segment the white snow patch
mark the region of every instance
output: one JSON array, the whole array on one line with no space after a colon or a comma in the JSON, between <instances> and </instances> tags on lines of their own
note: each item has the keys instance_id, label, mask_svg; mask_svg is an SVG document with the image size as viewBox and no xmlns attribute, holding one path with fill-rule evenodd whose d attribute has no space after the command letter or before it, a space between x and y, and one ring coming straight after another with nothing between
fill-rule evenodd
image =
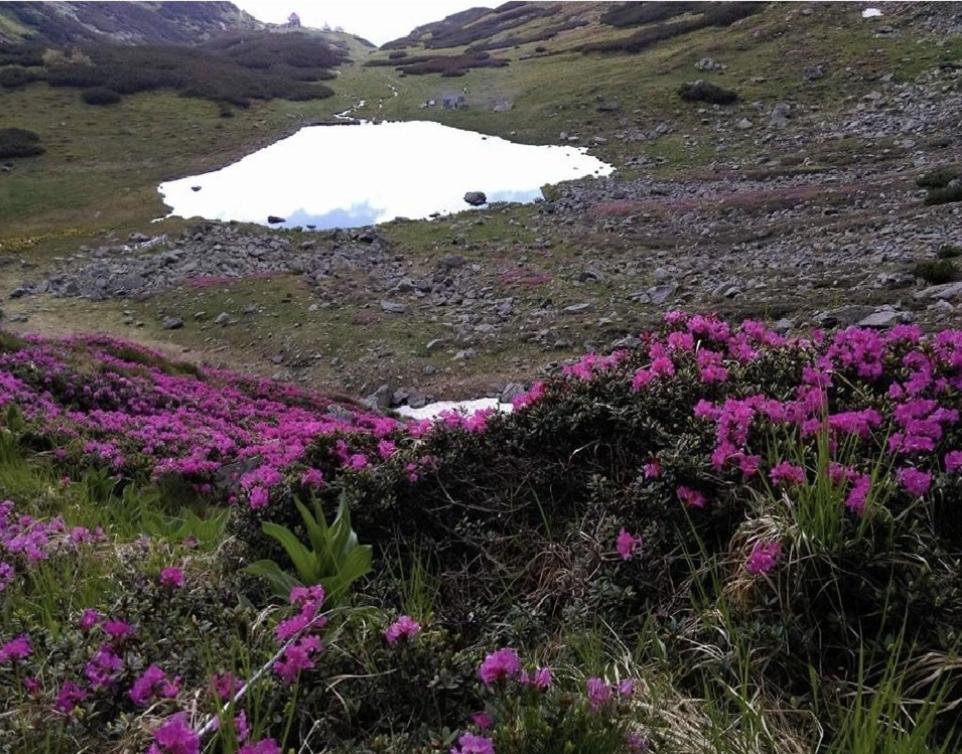
<instances>
[{"instance_id":1,"label":"white snow patch","mask_svg":"<svg viewBox=\"0 0 962 754\"><path fill-rule=\"evenodd\" d=\"M495 398L484 398L475 400L461 401L441 401L429 404L419 408L413 408L405 405L398 408L398 413L404 416L416 419L435 418L443 412L453 410L470 415L479 409L493 408L498 412L510 413L513 409L513 404L500 402Z\"/></svg>"},{"instance_id":2,"label":"white snow patch","mask_svg":"<svg viewBox=\"0 0 962 754\"><path fill-rule=\"evenodd\" d=\"M881 10L875 7L871 7L863 10L861 14L863 18L868 18L879 17L883 15Z\"/></svg>"}]
</instances>

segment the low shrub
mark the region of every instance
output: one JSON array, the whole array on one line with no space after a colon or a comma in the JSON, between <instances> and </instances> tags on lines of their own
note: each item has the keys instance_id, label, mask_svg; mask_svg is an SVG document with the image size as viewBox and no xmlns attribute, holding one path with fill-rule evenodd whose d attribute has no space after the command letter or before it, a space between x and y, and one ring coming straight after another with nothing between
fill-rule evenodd
<instances>
[{"instance_id":1,"label":"low shrub","mask_svg":"<svg viewBox=\"0 0 962 754\"><path fill-rule=\"evenodd\" d=\"M706 102L714 104L727 105L735 103L738 99L738 95L735 91L724 88L716 84L702 80L687 82L681 85L678 91L679 96L684 100L689 101Z\"/></svg>"},{"instance_id":2,"label":"low shrub","mask_svg":"<svg viewBox=\"0 0 962 754\"><path fill-rule=\"evenodd\" d=\"M346 51L320 38L298 33L251 32L227 35L200 46L156 45L123 46L103 44L88 48L78 55L49 57L47 79L51 86L91 89L108 89L121 95L167 88L188 96L227 102L240 107L248 106L251 100L281 98L293 100L321 99L334 93L330 88L318 82L335 76L329 69L346 59Z\"/></svg>"},{"instance_id":3,"label":"low shrub","mask_svg":"<svg viewBox=\"0 0 962 754\"><path fill-rule=\"evenodd\" d=\"M944 166L920 175L916 179L916 184L921 188L933 189L944 188L953 180L962 176L962 168L955 166Z\"/></svg>"},{"instance_id":4,"label":"low shrub","mask_svg":"<svg viewBox=\"0 0 962 754\"><path fill-rule=\"evenodd\" d=\"M693 2L626 2L617 4L610 7L603 13L600 19L602 23L620 28L642 25L656 22L665 21L685 13L697 11L701 3Z\"/></svg>"},{"instance_id":5,"label":"low shrub","mask_svg":"<svg viewBox=\"0 0 962 754\"><path fill-rule=\"evenodd\" d=\"M113 90L103 87L96 87L82 90L81 97L85 103L92 105L104 106L119 103L122 98L120 94Z\"/></svg>"},{"instance_id":6,"label":"low shrub","mask_svg":"<svg viewBox=\"0 0 962 754\"><path fill-rule=\"evenodd\" d=\"M0 130L0 158L16 158L36 156L43 154L46 150L40 143L40 137L34 132L19 128L5 128Z\"/></svg>"},{"instance_id":7,"label":"low shrub","mask_svg":"<svg viewBox=\"0 0 962 754\"><path fill-rule=\"evenodd\" d=\"M962 246L953 244L941 244L937 251L937 255L939 259L953 259L962 256Z\"/></svg>"},{"instance_id":8,"label":"low shrub","mask_svg":"<svg viewBox=\"0 0 962 754\"><path fill-rule=\"evenodd\" d=\"M16 66L0 67L0 87L12 89L21 87L43 78L33 69Z\"/></svg>"},{"instance_id":9,"label":"low shrub","mask_svg":"<svg viewBox=\"0 0 962 754\"><path fill-rule=\"evenodd\" d=\"M744 18L764 10L766 2L676 3L656 3L640 2L623 4L608 11L610 22L618 21L612 25L627 26L642 25L641 29L628 37L587 44L579 48L583 52L619 52L637 53L661 41L678 37L708 27L726 27ZM695 15L691 18L661 23L690 11Z\"/></svg>"},{"instance_id":10,"label":"low shrub","mask_svg":"<svg viewBox=\"0 0 962 754\"><path fill-rule=\"evenodd\" d=\"M942 258L935 260L928 260L919 262L912 268L912 273L915 277L920 278L930 284L942 284L955 281L959 278L958 270L953 262L947 258Z\"/></svg>"},{"instance_id":11,"label":"low shrub","mask_svg":"<svg viewBox=\"0 0 962 754\"><path fill-rule=\"evenodd\" d=\"M937 205L962 201L962 178L956 178L951 181L943 188L930 188L924 200L926 205Z\"/></svg>"}]
</instances>

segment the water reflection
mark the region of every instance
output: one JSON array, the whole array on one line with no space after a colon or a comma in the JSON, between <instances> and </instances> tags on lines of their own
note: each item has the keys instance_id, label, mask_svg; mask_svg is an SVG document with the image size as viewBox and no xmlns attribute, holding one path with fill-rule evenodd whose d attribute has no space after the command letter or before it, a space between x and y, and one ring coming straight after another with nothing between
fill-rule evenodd
<instances>
[{"instance_id":1,"label":"water reflection","mask_svg":"<svg viewBox=\"0 0 962 754\"><path fill-rule=\"evenodd\" d=\"M268 224L269 216L284 219L275 226L353 227L387 221L398 217L417 218L469 209L462 196L468 191L485 191L489 201L529 202L541 197L541 186L590 175L609 175L613 168L576 147L525 145L429 122L394 123L307 127L220 170L164 183L158 188L173 215Z\"/></svg>"}]
</instances>

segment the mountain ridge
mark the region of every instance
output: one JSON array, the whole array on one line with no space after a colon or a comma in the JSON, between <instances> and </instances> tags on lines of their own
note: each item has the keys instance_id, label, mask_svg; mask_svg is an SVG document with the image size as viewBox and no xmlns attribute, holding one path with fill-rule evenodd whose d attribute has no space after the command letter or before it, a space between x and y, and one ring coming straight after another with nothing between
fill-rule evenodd
<instances>
[{"instance_id":1,"label":"mountain ridge","mask_svg":"<svg viewBox=\"0 0 962 754\"><path fill-rule=\"evenodd\" d=\"M0 43L39 42L53 44L69 44L98 41L127 44L170 43L197 43L223 32L260 30L267 26L230 2L197 2L188 0L183 2L118 2L102 3L80 2L12 2L0 4Z\"/></svg>"}]
</instances>

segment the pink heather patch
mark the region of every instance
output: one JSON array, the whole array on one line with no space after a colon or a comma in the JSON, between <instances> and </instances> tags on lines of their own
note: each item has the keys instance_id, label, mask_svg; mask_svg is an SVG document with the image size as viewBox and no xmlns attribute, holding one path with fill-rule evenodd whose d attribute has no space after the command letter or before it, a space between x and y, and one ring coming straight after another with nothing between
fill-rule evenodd
<instances>
[{"instance_id":1,"label":"pink heather patch","mask_svg":"<svg viewBox=\"0 0 962 754\"><path fill-rule=\"evenodd\" d=\"M24 661L32 652L32 647L29 635L24 634L9 641L0 647L0 665L9 664L13 664Z\"/></svg>"},{"instance_id":2,"label":"pink heather patch","mask_svg":"<svg viewBox=\"0 0 962 754\"><path fill-rule=\"evenodd\" d=\"M676 488L676 494L680 501L690 508L696 508L700 509L705 507L707 501L704 495L700 492L684 485L681 485Z\"/></svg>"},{"instance_id":3,"label":"pink heather patch","mask_svg":"<svg viewBox=\"0 0 962 754\"><path fill-rule=\"evenodd\" d=\"M522 669L520 659L516 651L510 648L503 648L487 655L478 670L479 677L485 685L490 688L496 683L517 677Z\"/></svg>"},{"instance_id":4,"label":"pink heather patch","mask_svg":"<svg viewBox=\"0 0 962 754\"><path fill-rule=\"evenodd\" d=\"M288 685L292 685L301 672L316 667L312 657L323 649L319 637L312 635L308 635L297 640L286 648L281 658L275 663L273 667L278 676Z\"/></svg>"},{"instance_id":5,"label":"pink heather patch","mask_svg":"<svg viewBox=\"0 0 962 754\"><path fill-rule=\"evenodd\" d=\"M944 458L945 470L949 473L954 473L961 469L962 469L962 451L958 450L947 452Z\"/></svg>"},{"instance_id":6,"label":"pink heather patch","mask_svg":"<svg viewBox=\"0 0 962 754\"><path fill-rule=\"evenodd\" d=\"M281 754L281 749L277 742L271 738L267 738L255 743L247 744L243 746L238 750L238 754Z\"/></svg>"},{"instance_id":7,"label":"pink heather patch","mask_svg":"<svg viewBox=\"0 0 962 754\"><path fill-rule=\"evenodd\" d=\"M774 569L781 554L781 543L777 542L756 542L753 547L746 563L746 569L750 574L755 575L767 574Z\"/></svg>"},{"instance_id":8,"label":"pink heather patch","mask_svg":"<svg viewBox=\"0 0 962 754\"><path fill-rule=\"evenodd\" d=\"M269 502L269 493L267 489L260 486L258 486L251 489L249 496L249 504L252 509L256 510L265 508Z\"/></svg>"},{"instance_id":9,"label":"pink heather patch","mask_svg":"<svg viewBox=\"0 0 962 754\"><path fill-rule=\"evenodd\" d=\"M530 684L541 691L545 691L550 688L554 680L553 672L550 667L542 667L535 670L530 679Z\"/></svg>"},{"instance_id":10,"label":"pink heather patch","mask_svg":"<svg viewBox=\"0 0 962 754\"><path fill-rule=\"evenodd\" d=\"M324 475L319 469L313 468L309 468L301 475L301 482L304 486L316 489L321 488L324 484Z\"/></svg>"},{"instance_id":11,"label":"pink heather patch","mask_svg":"<svg viewBox=\"0 0 962 754\"><path fill-rule=\"evenodd\" d=\"M776 486L783 487L805 484L806 476L804 469L799 466L783 461L774 466L769 472L769 477Z\"/></svg>"},{"instance_id":12,"label":"pink heather patch","mask_svg":"<svg viewBox=\"0 0 962 754\"><path fill-rule=\"evenodd\" d=\"M931 485L932 479L932 474L921 471L913 467L907 467L898 470L897 477L899 483L903 489L911 495L919 497L924 496L928 491Z\"/></svg>"},{"instance_id":13,"label":"pink heather patch","mask_svg":"<svg viewBox=\"0 0 962 754\"><path fill-rule=\"evenodd\" d=\"M859 516L863 514L871 487L871 477L865 474L858 474L855 478L854 482L846 498L845 505L847 509Z\"/></svg>"},{"instance_id":14,"label":"pink heather patch","mask_svg":"<svg viewBox=\"0 0 962 754\"><path fill-rule=\"evenodd\" d=\"M384 635L386 640L389 645L394 646L400 639L411 640L420 632L421 628L420 624L408 615L402 615L384 631Z\"/></svg>"},{"instance_id":15,"label":"pink heather patch","mask_svg":"<svg viewBox=\"0 0 962 754\"><path fill-rule=\"evenodd\" d=\"M71 714L79 704L87 698L87 694L82 688L72 681L65 681L59 690L54 706L56 710L61 713L67 715Z\"/></svg>"},{"instance_id":16,"label":"pink heather patch","mask_svg":"<svg viewBox=\"0 0 962 754\"><path fill-rule=\"evenodd\" d=\"M603 679L596 677L587 678L586 685L586 694L592 711L597 713L603 707L608 703L612 696L612 691L610 686Z\"/></svg>"},{"instance_id":17,"label":"pink heather patch","mask_svg":"<svg viewBox=\"0 0 962 754\"><path fill-rule=\"evenodd\" d=\"M479 730L483 731L489 729L493 724L493 720L490 715L485 712L478 712L471 715L472 722Z\"/></svg>"},{"instance_id":18,"label":"pink heather patch","mask_svg":"<svg viewBox=\"0 0 962 754\"><path fill-rule=\"evenodd\" d=\"M121 640L129 637L134 634L134 630L132 626L125 621L117 619L111 619L103 622L101 626L102 630L114 640Z\"/></svg>"},{"instance_id":19,"label":"pink heather patch","mask_svg":"<svg viewBox=\"0 0 962 754\"><path fill-rule=\"evenodd\" d=\"M184 584L184 574L182 569L175 567L167 567L161 570L160 577L160 582L162 586L170 588L181 588Z\"/></svg>"},{"instance_id":20,"label":"pink heather patch","mask_svg":"<svg viewBox=\"0 0 962 754\"><path fill-rule=\"evenodd\" d=\"M166 721L154 734L154 744L148 749L148 754L200 754L200 738L188 725L185 713L177 713Z\"/></svg>"},{"instance_id":21,"label":"pink heather patch","mask_svg":"<svg viewBox=\"0 0 962 754\"><path fill-rule=\"evenodd\" d=\"M157 698L175 698L179 692L179 678L169 679L164 671L158 665L150 665L134 683L131 688L129 694L130 699L138 706L145 706Z\"/></svg>"},{"instance_id":22,"label":"pink heather patch","mask_svg":"<svg viewBox=\"0 0 962 754\"><path fill-rule=\"evenodd\" d=\"M642 537L636 537L628 533L626 529L621 528L616 540L616 549L623 560L630 560L643 543Z\"/></svg>"},{"instance_id":23,"label":"pink heather patch","mask_svg":"<svg viewBox=\"0 0 962 754\"><path fill-rule=\"evenodd\" d=\"M660 478L662 471L661 463L657 460L653 460L643 465L643 472L646 479L651 479Z\"/></svg>"},{"instance_id":24,"label":"pink heather patch","mask_svg":"<svg viewBox=\"0 0 962 754\"><path fill-rule=\"evenodd\" d=\"M495 750L493 742L491 739L469 733L465 733L458 739L458 746L454 747L450 750L451 754L495 754Z\"/></svg>"}]
</instances>

